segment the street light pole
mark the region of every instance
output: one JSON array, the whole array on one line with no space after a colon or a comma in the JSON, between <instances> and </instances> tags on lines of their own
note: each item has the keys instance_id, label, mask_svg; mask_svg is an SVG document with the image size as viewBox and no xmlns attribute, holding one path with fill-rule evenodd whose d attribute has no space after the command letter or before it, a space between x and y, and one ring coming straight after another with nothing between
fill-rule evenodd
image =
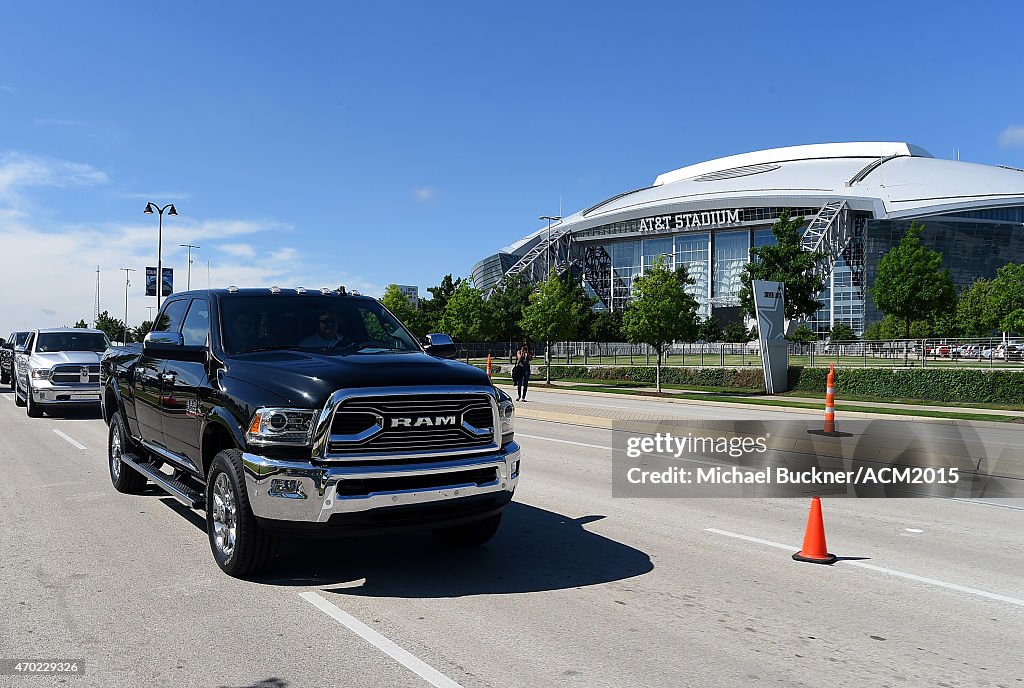
<instances>
[{"instance_id":1,"label":"street light pole","mask_svg":"<svg viewBox=\"0 0 1024 688\"><path fill-rule=\"evenodd\" d=\"M173 204L168 204L162 207L150 202L148 202L143 214L152 214L155 210L159 215L158 228L158 260L156 280L156 287L157 309L159 312L162 292L162 218L164 211L169 209L168 215L178 215Z\"/></svg>"},{"instance_id":2,"label":"street light pole","mask_svg":"<svg viewBox=\"0 0 1024 688\"><path fill-rule=\"evenodd\" d=\"M136 270L131 268L120 268L126 272L125 308L124 331L123 344L127 345L128 327L128 298L130 282L130 272Z\"/></svg>"},{"instance_id":3,"label":"street light pole","mask_svg":"<svg viewBox=\"0 0 1024 688\"><path fill-rule=\"evenodd\" d=\"M187 279L187 290L190 290L190 270L192 262L191 255L191 251L193 248L197 249L202 248L198 245L194 245L190 244L180 244L179 247L187 247L188 251Z\"/></svg>"},{"instance_id":4,"label":"street light pole","mask_svg":"<svg viewBox=\"0 0 1024 688\"><path fill-rule=\"evenodd\" d=\"M148 306L146 307L149 312L148 317L150 322L152 323L153 317L153 311L154 307L152 306Z\"/></svg>"},{"instance_id":5,"label":"street light pole","mask_svg":"<svg viewBox=\"0 0 1024 688\"><path fill-rule=\"evenodd\" d=\"M545 215L538 218L542 220L547 220L548 223L547 228L547 234L546 271L545 280L550 273L550 254L551 250L550 241L550 230L552 221L561 221L561 216L551 216Z\"/></svg>"}]
</instances>

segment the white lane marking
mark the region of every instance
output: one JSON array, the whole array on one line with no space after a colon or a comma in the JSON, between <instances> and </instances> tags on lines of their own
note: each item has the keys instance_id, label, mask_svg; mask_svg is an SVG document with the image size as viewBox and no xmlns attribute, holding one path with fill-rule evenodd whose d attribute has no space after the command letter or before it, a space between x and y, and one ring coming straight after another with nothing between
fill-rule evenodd
<instances>
[{"instance_id":1,"label":"white lane marking","mask_svg":"<svg viewBox=\"0 0 1024 688\"><path fill-rule=\"evenodd\" d=\"M531 435L517 432L514 436L521 437L525 437L531 439L536 439L553 442L585 447L611 451L612 447L601 445L591 444L573 441L557 439L548 437Z\"/></svg>"},{"instance_id":2,"label":"white lane marking","mask_svg":"<svg viewBox=\"0 0 1024 688\"><path fill-rule=\"evenodd\" d=\"M81 444L66 434L57 429L53 429L54 433L68 442L77 448L83 450L87 449L87 447Z\"/></svg>"},{"instance_id":3,"label":"white lane marking","mask_svg":"<svg viewBox=\"0 0 1024 688\"><path fill-rule=\"evenodd\" d=\"M924 530L915 528L905 528L906 532L915 534L919 534L924 532Z\"/></svg>"},{"instance_id":4,"label":"white lane marking","mask_svg":"<svg viewBox=\"0 0 1024 688\"><path fill-rule=\"evenodd\" d=\"M462 688L462 686L405 650L387 638L345 612L315 592L300 593L301 597L398 662L437 688Z\"/></svg>"},{"instance_id":5,"label":"white lane marking","mask_svg":"<svg viewBox=\"0 0 1024 688\"><path fill-rule=\"evenodd\" d=\"M517 432L515 436L552 442L613 451L612 447L558 439L542 436L531 435ZM682 457L678 457L665 454L649 454L656 458L708 465L719 466L728 465L723 462L718 462ZM753 469L739 468L744 471L753 472Z\"/></svg>"},{"instance_id":6,"label":"white lane marking","mask_svg":"<svg viewBox=\"0 0 1024 688\"><path fill-rule=\"evenodd\" d=\"M918 582L1008 603L1024 607L1024 599L1016 598L943 581L870 564L860 561L846 560L842 562L843 566L850 565ZM795 551L793 546L783 544L712 528L707 528L706 531L734 538L774 547L790 551Z\"/></svg>"}]
</instances>

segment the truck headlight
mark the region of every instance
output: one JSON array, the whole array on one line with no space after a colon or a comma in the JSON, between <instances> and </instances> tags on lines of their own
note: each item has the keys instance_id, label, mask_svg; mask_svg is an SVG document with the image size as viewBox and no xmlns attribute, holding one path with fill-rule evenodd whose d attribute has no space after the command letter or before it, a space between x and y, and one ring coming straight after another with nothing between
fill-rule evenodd
<instances>
[{"instance_id":1,"label":"truck headlight","mask_svg":"<svg viewBox=\"0 0 1024 688\"><path fill-rule=\"evenodd\" d=\"M510 399L503 399L498 402L498 408L502 438L502 442L506 443L512 440L514 427L514 405Z\"/></svg>"},{"instance_id":2,"label":"truck headlight","mask_svg":"<svg viewBox=\"0 0 1024 688\"><path fill-rule=\"evenodd\" d=\"M37 380L50 378L51 370L50 368L40 368L31 370L31 378Z\"/></svg>"},{"instance_id":3,"label":"truck headlight","mask_svg":"<svg viewBox=\"0 0 1024 688\"><path fill-rule=\"evenodd\" d=\"M301 409L277 408L264 408L258 410L254 415L250 423L246 436L247 441L256 445L271 445L275 444L299 446L310 445L316 411Z\"/></svg>"}]
</instances>

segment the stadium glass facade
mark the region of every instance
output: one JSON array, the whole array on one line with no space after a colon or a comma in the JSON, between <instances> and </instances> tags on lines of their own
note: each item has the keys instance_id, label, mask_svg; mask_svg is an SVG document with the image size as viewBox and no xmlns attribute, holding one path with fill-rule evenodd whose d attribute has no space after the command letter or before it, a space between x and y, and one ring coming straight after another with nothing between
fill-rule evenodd
<instances>
[{"instance_id":1,"label":"stadium glass facade","mask_svg":"<svg viewBox=\"0 0 1024 688\"><path fill-rule=\"evenodd\" d=\"M1024 263L1024 170L933 158L927 151L908 143L862 142L817 144L758 151L700 163L659 175L651 186L619 194L568 217L551 228L540 229L477 263L472 272L475 285L486 292L510 271L538 281L546 276L548 266L580 276L587 292L598 300L597 309L622 310L630 301L634 279L662 259L672 268L684 265L694 282L686 288L698 300L700 317L716 317L721 324L740 316L737 306L741 275L753 248L775 242L770 229L783 210L816 225L805 234L806 245L827 248L827 260L818 266L827 273L824 291L818 297L823 306L807 320L816 332L826 333L836 324L846 324L858 334L882 317L869 296L881 258L898 244L914 220L924 225L923 244L939 252L959 291L980 279L991 279L1000 267L1010 262Z\"/></svg>"}]
</instances>

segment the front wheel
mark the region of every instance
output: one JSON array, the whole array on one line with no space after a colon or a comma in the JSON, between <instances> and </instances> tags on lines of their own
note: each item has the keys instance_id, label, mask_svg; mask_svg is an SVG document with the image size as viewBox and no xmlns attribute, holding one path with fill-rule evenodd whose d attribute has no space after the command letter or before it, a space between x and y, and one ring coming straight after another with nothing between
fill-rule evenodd
<instances>
[{"instance_id":1,"label":"front wheel","mask_svg":"<svg viewBox=\"0 0 1024 688\"><path fill-rule=\"evenodd\" d=\"M123 418L119 411L114 413L110 421L108 437L108 465L112 484L117 491L128 494L138 494L143 491L147 483L146 477L124 463L122 459L124 453L129 452L131 447Z\"/></svg>"},{"instance_id":2,"label":"front wheel","mask_svg":"<svg viewBox=\"0 0 1024 688\"><path fill-rule=\"evenodd\" d=\"M252 511L245 488L241 452L233 449L219 452L214 458L209 471L206 486L206 507L207 529L212 552L219 567L228 575L239 578L254 575L265 567L272 555L273 539L258 523Z\"/></svg>"},{"instance_id":3,"label":"front wheel","mask_svg":"<svg viewBox=\"0 0 1024 688\"><path fill-rule=\"evenodd\" d=\"M30 386L26 391L25 395L26 399L26 413L28 417L35 418L43 417L44 413L43 410L38 403L34 402Z\"/></svg>"},{"instance_id":4,"label":"front wheel","mask_svg":"<svg viewBox=\"0 0 1024 688\"><path fill-rule=\"evenodd\" d=\"M496 533L500 524L502 514L499 513L477 521L435 530L434 535L439 541L449 546L462 547L478 547L488 542Z\"/></svg>"}]
</instances>

